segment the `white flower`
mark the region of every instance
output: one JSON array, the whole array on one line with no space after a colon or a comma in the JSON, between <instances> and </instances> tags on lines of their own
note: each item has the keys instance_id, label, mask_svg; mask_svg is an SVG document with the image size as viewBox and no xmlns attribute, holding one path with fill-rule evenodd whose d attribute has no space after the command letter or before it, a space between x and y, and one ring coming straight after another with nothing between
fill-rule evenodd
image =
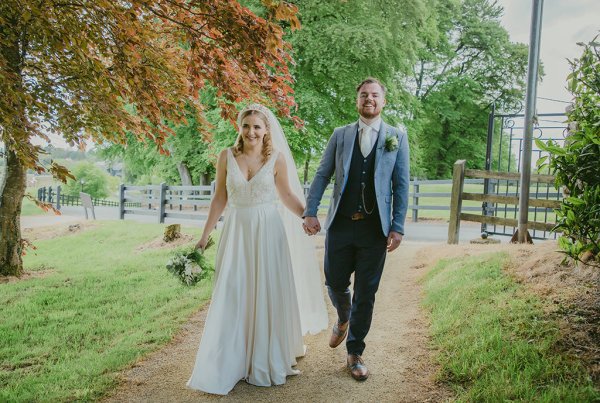
<instances>
[{"instance_id":1,"label":"white flower","mask_svg":"<svg viewBox=\"0 0 600 403\"><path fill-rule=\"evenodd\" d=\"M189 265L191 268L191 273L198 274L200 274L202 272L202 268L197 264L196 263L192 263Z\"/></svg>"}]
</instances>

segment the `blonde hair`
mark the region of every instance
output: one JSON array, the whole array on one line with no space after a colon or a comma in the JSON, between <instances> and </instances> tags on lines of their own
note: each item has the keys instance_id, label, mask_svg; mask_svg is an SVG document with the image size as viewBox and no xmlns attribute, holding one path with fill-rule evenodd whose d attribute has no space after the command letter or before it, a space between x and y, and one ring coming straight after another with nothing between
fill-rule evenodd
<instances>
[{"instance_id":1,"label":"blonde hair","mask_svg":"<svg viewBox=\"0 0 600 403\"><path fill-rule=\"evenodd\" d=\"M232 149L234 156L239 156L243 152L244 142L242 133L241 122L248 116L252 115L256 115L262 119L265 124L267 130L263 138L262 159L263 164L268 160L272 153L273 149L272 140L270 132L270 125L267 117L262 113L256 110L251 109L244 112L241 116L239 120L240 124L238 137L237 137Z\"/></svg>"}]
</instances>

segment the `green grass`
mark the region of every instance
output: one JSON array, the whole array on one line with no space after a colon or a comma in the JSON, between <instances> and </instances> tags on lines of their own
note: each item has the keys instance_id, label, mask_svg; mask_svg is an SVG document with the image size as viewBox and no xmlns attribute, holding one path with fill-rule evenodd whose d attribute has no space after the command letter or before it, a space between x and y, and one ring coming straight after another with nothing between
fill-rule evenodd
<instances>
[{"instance_id":1,"label":"green grass","mask_svg":"<svg viewBox=\"0 0 600 403\"><path fill-rule=\"evenodd\" d=\"M0 364L0 401L40 401L95 400L116 383L116 373L126 367L148 352L154 350L168 342L183 323L209 299L212 285L210 280L190 288L184 286L164 268L170 251L166 249L148 249L142 252L136 251L136 247L162 235L163 226L128 222L100 222L97 227L75 235L35 242L38 250L28 253L25 259L26 270L53 270L45 276L11 283L0 284ZM206 252L210 261L214 261L215 247ZM194 236L199 238L199 229L192 232Z\"/></svg>"},{"instance_id":2,"label":"green grass","mask_svg":"<svg viewBox=\"0 0 600 403\"><path fill-rule=\"evenodd\" d=\"M431 311L432 333L442 370L439 377L454 389L458 401L494 401L585 402L600 399L600 391L596 390L583 367L576 361L557 351L555 347L559 333L557 323L545 316L541 301L526 292L501 270L508 256L500 253L483 256L441 261L425 278L426 295L424 304Z\"/></svg>"}]
</instances>

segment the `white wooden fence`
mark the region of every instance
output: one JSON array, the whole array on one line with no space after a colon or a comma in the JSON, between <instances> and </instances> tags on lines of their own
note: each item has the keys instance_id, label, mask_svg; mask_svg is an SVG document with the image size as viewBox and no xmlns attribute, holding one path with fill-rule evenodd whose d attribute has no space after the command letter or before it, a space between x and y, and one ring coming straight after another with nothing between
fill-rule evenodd
<instances>
[{"instance_id":1,"label":"white wooden fence","mask_svg":"<svg viewBox=\"0 0 600 403\"><path fill-rule=\"evenodd\" d=\"M134 214L156 216L158 222L163 223L166 218L191 219L205 220L207 216L207 210L214 192L214 183L207 186L171 186L164 183L158 185L136 186L121 184L119 196L120 219L124 219L127 214ZM410 190L409 195L410 203L408 208L412 213L412 220L417 223L419 216L419 210L427 210L450 211L450 187L452 180L415 180L410 182ZM331 184L326 190L321 204L318 212L325 214L329 206L333 186ZM420 188L425 185L448 185L448 192L421 192ZM435 204L423 204L421 198L438 199ZM465 206L462 211L481 211L481 207ZM476 179L474 180L465 180L465 183L483 184L483 180ZM308 190L311 184L305 184L305 194ZM140 207L130 207L135 205Z\"/></svg>"}]
</instances>

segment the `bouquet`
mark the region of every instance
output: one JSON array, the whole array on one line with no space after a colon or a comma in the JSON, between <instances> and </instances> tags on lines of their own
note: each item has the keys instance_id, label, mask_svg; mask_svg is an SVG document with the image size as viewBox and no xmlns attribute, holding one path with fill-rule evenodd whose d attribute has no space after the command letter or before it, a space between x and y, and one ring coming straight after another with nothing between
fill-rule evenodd
<instances>
[{"instance_id":1,"label":"bouquet","mask_svg":"<svg viewBox=\"0 0 600 403\"><path fill-rule=\"evenodd\" d=\"M187 247L176 250L173 255L166 264L166 269L181 280L186 286L194 285L206 277L212 272L214 272L214 268L208 261L204 255L204 251L201 251L192 246ZM214 242L212 238L209 238L208 242L204 250L205 250L212 246Z\"/></svg>"}]
</instances>

